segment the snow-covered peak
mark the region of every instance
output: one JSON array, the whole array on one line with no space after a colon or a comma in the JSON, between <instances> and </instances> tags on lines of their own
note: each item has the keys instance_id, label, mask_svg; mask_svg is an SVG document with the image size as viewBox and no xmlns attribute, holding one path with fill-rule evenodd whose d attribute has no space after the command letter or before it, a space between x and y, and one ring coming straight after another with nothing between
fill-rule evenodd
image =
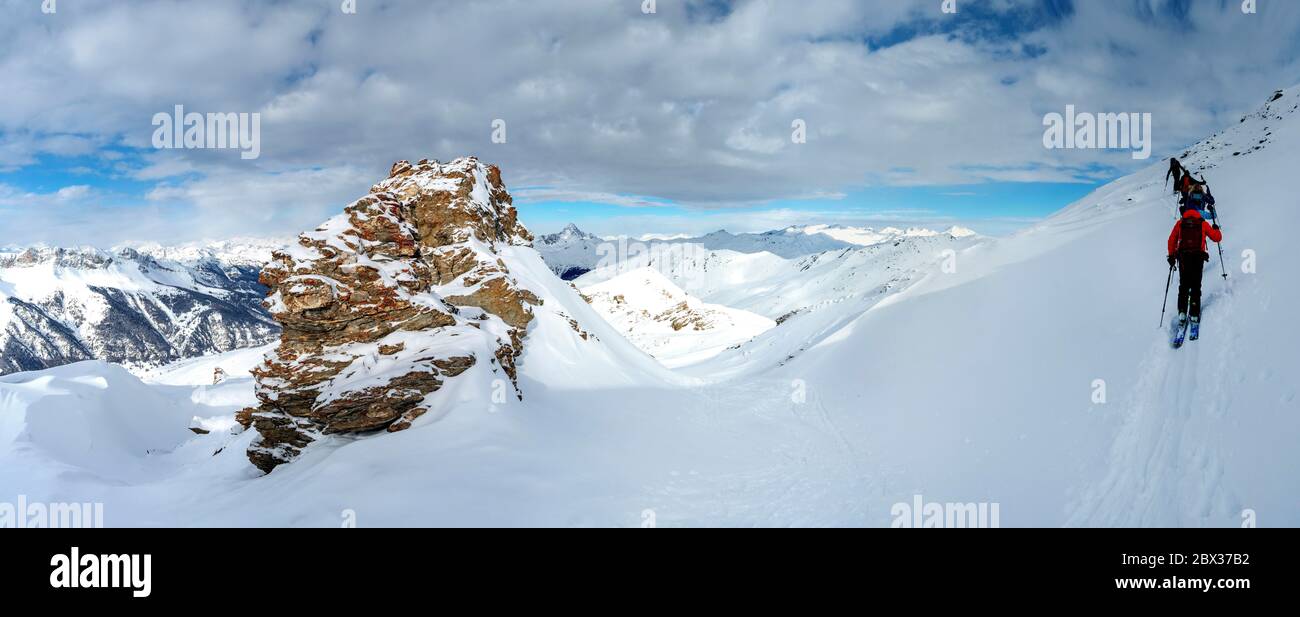
<instances>
[{"instance_id":1,"label":"snow-covered peak","mask_svg":"<svg viewBox=\"0 0 1300 617\"><path fill-rule=\"evenodd\" d=\"M531 247L532 236L520 225L498 168L467 157L445 164L427 160L395 163L389 177L315 229L302 233L288 250L276 252L259 279L271 288L265 304L283 330L280 343L255 370L258 405L240 411L239 424L258 433L245 450L250 461L265 472L294 459L306 446L329 434L358 435L409 430L429 411L432 418L505 404L504 388L512 386L515 401L525 399L524 383L562 384L564 374L520 380L521 361L532 356L534 371L564 371L582 357L581 379L622 380L630 367L660 369L637 354L634 362L612 360L598 319L572 288L554 279Z\"/></svg>"},{"instance_id":2,"label":"snow-covered peak","mask_svg":"<svg viewBox=\"0 0 1300 617\"><path fill-rule=\"evenodd\" d=\"M48 266L56 268L92 269L101 269L106 267L113 261L114 253L92 247L77 247L69 248L39 245L25 248L13 248L0 253L0 268L30 268L40 266Z\"/></svg>"},{"instance_id":3,"label":"snow-covered peak","mask_svg":"<svg viewBox=\"0 0 1300 617\"><path fill-rule=\"evenodd\" d=\"M292 241L288 238L254 238L250 237L216 241L206 241L186 243L175 245L164 245L156 242L138 243L126 243L113 250L132 249L160 260L168 260L191 264L207 260L214 260L227 264L260 266L270 261L272 252L286 248Z\"/></svg>"},{"instance_id":4,"label":"snow-covered peak","mask_svg":"<svg viewBox=\"0 0 1300 617\"><path fill-rule=\"evenodd\" d=\"M1187 168L1196 171L1215 168L1228 159L1249 156L1268 147L1280 125L1293 117L1300 108L1300 85L1289 88L1276 90L1260 108L1241 117L1237 123L1197 143L1182 153L1180 159Z\"/></svg>"},{"instance_id":5,"label":"snow-covered peak","mask_svg":"<svg viewBox=\"0 0 1300 617\"><path fill-rule=\"evenodd\" d=\"M467 156L445 163L425 158L414 164L404 160L393 164L388 177L371 187L372 195L390 194L397 200L426 213L427 219L416 223L428 230L438 229L438 235L425 237L424 242L430 246L447 245L465 241L471 237L490 244L501 242L517 245L529 245L533 237L519 221L510 194L506 191L499 167L482 163L476 157Z\"/></svg>"},{"instance_id":6,"label":"snow-covered peak","mask_svg":"<svg viewBox=\"0 0 1300 617\"><path fill-rule=\"evenodd\" d=\"M602 241L600 237L583 231L575 223L568 223L560 232L549 234L539 235L534 241L539 245L545 245L548 247L560 247L583 243L589 243L594 242L598 243Z\"/></svg>"},{"instance_id":7,"label":"snow-covered peak","mask_svg":"<svg viewBox=\"0 0 1300 617\"><path fill-rule=\"evenodd\" d=\"M559 232L537 236L534 241L534 246L541 254L554 273L565 280L571 280L595 267L599 259L598 248L605 240L595 235L583 231L574 224L570 223Z\"/></svg>"}]
</instances>

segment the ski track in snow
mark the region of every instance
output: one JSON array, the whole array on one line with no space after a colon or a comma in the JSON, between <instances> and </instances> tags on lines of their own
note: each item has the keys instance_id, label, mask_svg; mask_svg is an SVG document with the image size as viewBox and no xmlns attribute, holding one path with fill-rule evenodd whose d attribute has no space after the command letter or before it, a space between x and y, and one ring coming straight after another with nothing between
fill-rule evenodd
<instances>
[{"instance_id":1,"label":"ski track in snow","mask_svg":"<svg viewBox=\"0 0 1300 617\"><path fill-rule=\"evenodd\" d=\"M1067 521L1068 526L1215 526L1232 522L1230 504L1238 502L1222 481L1223 469L1214 427L1223 417L1227 402L1224 381L1233 377L1231 359L1236 356L1232 283L1216 285L1209 281L1203 284L1202 313L1204 326L1199 341L1187 340L1181 349L1172 349L1168 341L1169 327L1161 329L1141 365L1141 374L1111 449L1109 470L1099 486L1092 488ZM1175 274L1170 301L1175 302L1177 282ZM1203 354L1212 361L1202 361L1202 346L1210 347ZM1207 262L1206 277L1212 276Z\"/></svg>"}]
</instances>

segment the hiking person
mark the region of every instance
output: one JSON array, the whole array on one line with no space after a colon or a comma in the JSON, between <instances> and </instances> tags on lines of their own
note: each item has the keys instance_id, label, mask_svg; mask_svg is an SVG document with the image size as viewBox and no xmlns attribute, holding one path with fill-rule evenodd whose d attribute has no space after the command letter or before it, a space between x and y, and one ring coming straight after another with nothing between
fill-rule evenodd
<instances>
[{"instance_id":1,"label":"hiking person","mask_svg":"<svg viewBox=\"0 0 1300 617\"><path fill-rule=\"evenodd\" d=\"M1177 264L1179 271L1179 281L1177 307L1179 313L1177 327L1179 332L1174 345L1181 345L1183 328L1191 322L1191 340L1197 340L1199 333L1202 273L1204 264L1208 261L1207 239L1221 243L1223 235L1218 224L1207 222L1196 208L1187 208L1171 231L1167 245L1167 260L1171 269Z\"/></svg>"},{"instance_id":2,"label":"hiking person","mask_svg":"<svg viewBox=\"0 0 1300 617\"><path fill-rule=\"evenodd\" d=\"M1178 193L1184 198L1197 186L1197 182L1190 172L1184 169L1184 172L1180 182L1178 183L1177 188Z\"/></svg>"},{"instance_id":3,"label":"hiking person","mask_svg":"<svg viewBox=\"0 0 1300 617\"><path fill-rule=\"evenodd\" d=\"M1194 209L1200 213L1201 217L1217 223L1217 215L1214 208L1215 201L1213 196L1206 185L1198 182L1192 185L1191 189L1180 198L1180 215L1184 213L1189 209Z\"/></svg>"},{"instance_id":4,"label":"hiking person","mask_svg":"<svg viewBox=\"0 0 1300 617\"><path fill-rule=\"evenodd\" d=\"M1178 159L1171 157L1169 170L1166 176L1166 186L1172 176L1175 192L1181 192L1181 187L1183 179L1184 169Z\"/></svg>"}]
</instances>

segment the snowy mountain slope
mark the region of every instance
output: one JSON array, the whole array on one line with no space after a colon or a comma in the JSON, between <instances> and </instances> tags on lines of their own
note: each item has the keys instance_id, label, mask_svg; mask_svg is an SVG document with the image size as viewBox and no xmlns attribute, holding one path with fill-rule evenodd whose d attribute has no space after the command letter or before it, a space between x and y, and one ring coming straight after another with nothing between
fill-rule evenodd
<instances>
[{"instance_id":1,"label":"snowy mountain slope","mask_svg":"<svg viewBox=\"0 0 1300 617\"><path fill-rule=\"evenodd\" d=\"M777 373L806 381L808 390L870 467L884 471L873 482L875 522L881 522L889 504L920 492L933 501L1000 501L1003 525L1236 526L1248 508L1269 525L1300 525L1300 512L1287 479L1300 471L1300 457L1291 445L1300 434L1300 409L1294 379L1300 334L1281 323L1276 309L1300 301L1288 262L1292 232L1300 222L1282 178L1300 150L1300 124L1290 115L1245 122L1192 148L1186 159L1194 169L1208 168L1224 224L1228 281L1219 276L1217 253L1205 276L1205 325L1200 340L1177 352L1169 349L1165 333L1155 327L1166 273L1164 242L1176 217L1175 203L1163 185L1164 163L1106 186L1029 231L963 255L956 275L935 277L872 311ZM1256 143L1271 131L1270 143L1245 158L1222 143ZM1257 274L1242 272L1242 251L1250 249L1261 259ZM1293 109L1300 95L1294 88L1273 105ZM1093 397L1104 384L1106 403L1096 404ZM864 353L863 349L889 349L888 354Z\"/></svg>"},{"instance_id":2,"label":"snowy mountain slope","mask_svg":"<svg viewBox=\"0 0 1300 617\"><path fill-rule=\"evenodd\" d=\"M188 261L161 259L129 247L110 251L37 247L0 254L0 330L0 374L35 369L93 358L134 365L156 365L167 361L268 342L278 330L259 303L266 291L257 281L260 264L250 260L222 261L210 252L194 252Z\"/></svg>"},{"instance_id":3,"label":"snowy mountain slope","mask_svg":"<svg viewBox=\"0 0 1300 617\"><path fill-rule=\"evenodd\" d=\"M664 252L639 255L621 264L589 272L574 282L585 290L630 270L649 268L660 272L688 294L709 303L751 312L775 320L778 325L688 371L691 375L715 379L759 372L784 362L833 333L877 303L933 274L950 253L954 257L985 240L977 236L937 234L898 235L892 241L816 254L796 259L785 259L767 252L743 253L728 250Z\"/></svg>"},{"instance_id":4,"label":"snowy mountain slope","mask_svg":"<svg viewBox=\"0 0 1300 617\"><path fill-rule=\"evenodd\" d=\"M248 380L251 370L261 363L266 352L273 348L272 344L243 348L215 354L180 360L163 366L135 370L131 372L147 383L154 384L192 386L213 385L215 372L220 369L226 376L222 383L240 379ZM251 403L252 393L250 388L246 399Z\"/></svg>"},{"instance_id":5,"label":"snowy mountain slope","mask_svg":"<svg viewBox=\"0 0 1300 617\"><path fill-rule=\"evenodd\" d=\"M773 320L747 311L706 303L688 295L656 270L649 268L642 268L582 289L582 293L596 311L629 340L671 369L712 357L729 347L737 346L776 325Z\"/></svg>"}]
</instances>

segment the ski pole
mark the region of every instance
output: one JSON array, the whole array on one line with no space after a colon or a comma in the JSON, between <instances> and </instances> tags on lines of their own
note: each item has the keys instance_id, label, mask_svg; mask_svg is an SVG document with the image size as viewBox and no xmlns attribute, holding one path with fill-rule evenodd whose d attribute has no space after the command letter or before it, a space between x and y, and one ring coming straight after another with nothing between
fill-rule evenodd
<instances>
[{"instance_id":1,"label":"ski pole","mask_svg":"<svg viewBox=\"0 0 1300 617\"><path fill-rule=\"evenodd\" d=\"M1228 276L1226 269L1221 242L1216 242L1216 246L1220 257L1222 277L1227 280ZM1213 221L1215 225L1219 225L1219 219L1217 211L1212 204L1210 207ZM1208 182L1205 182L1203 172L1201 175L1201 182L1205 185L1207 194L1212 195Z\"/></svg>"},{"instance_id":2,"label":"ski pole","mask_svg":"<svg viewBox=\"0 0 1300 617\"><path fill-rule=\"evenodd\" d=\"M1162 305L1162 309L1159 328L1163 329L1163 319L1166 313L1167 305L1167 299L1168 293L1172 279L1172 274L1174 270L1174 264L1170 264L1167 279L1166 288Z\"/></svg>"},{"instance_id":3,"label":"ski pole","mask_svg":"<svg viewBox=\"0 0 1300 617\"><path fill-rule=\"evenodd\" d=\"M1221 242L1216 242L1216 246L1220 257L1222 275L1226 282L1228 276L1224 262L1223 252Z\"/></svg>"}]
</instances>

